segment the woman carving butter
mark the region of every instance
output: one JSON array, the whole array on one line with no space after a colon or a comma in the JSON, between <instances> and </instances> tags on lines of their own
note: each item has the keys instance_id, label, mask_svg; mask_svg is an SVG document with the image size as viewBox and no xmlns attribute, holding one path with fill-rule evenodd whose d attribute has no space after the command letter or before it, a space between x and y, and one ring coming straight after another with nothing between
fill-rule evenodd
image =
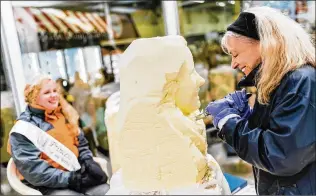
<instances>
[{"instance_id":1,"label":"woman carving butter","mask_svg":"<svg viewBox=\"0 0 316 196\"><path fill-rule=\"evenodd\" d=\"M222 42L224 50L232 55L232 68L239 69L247 76L238 84L244 86L256 86L258 91L255 104L253 109L249 107L245 90L238 91L227 96L223 99L210 103L206 111L214 117L214 125L220 129L219 136L227 143L232 146L241 158L253 165L257 193L265 195L316 195L316 178L315 127L316 83L315 76L316 72L315 47L310 40L310 37L299 24L275 10L265 7L256 7L241 13L237 20L229 26Z\"/></svg>"},{"instance_id":2,"label":"woman carving butter","mask_svg":"<svg viewBox=\"0 0 316 196\"><path fill-rule=\"evenodd\" d=\"M31 83L26 86L24 91L25 99L28 104L25 111L19 116L15 125L11 131L8 146L8 151L12 156L14 162L19 172L22 182L31 187L38 190L43 194L58 195L78 195L82 194L93 195L104 195L109 188L106 183L107 177L100 167L94 160L91 152L88 147L88 143L83 134L78 127L78 113L58 94L56 83L48 76L37 76Z\"/></svg>"}]
</instances>

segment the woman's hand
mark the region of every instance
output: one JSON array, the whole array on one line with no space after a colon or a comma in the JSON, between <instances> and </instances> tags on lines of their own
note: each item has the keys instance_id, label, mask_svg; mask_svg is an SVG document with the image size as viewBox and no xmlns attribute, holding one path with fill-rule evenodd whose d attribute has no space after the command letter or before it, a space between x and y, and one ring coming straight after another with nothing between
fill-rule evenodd
<instances>
[{"instance_id":1,"label":"woman's hand","mask_svg":"<svg viewBox=\"0 0 316 196\"><path fill-rule=\"evenodd\" d=\"M232 107L239 111L239 114L242 118L247 119L249 119L248 118L252 112L252 110L248 104L248 100L250 96L251 98L251 94L247 94L245 89L240 90L242 91L236 91L233 93L231 93L225 97L229 103L231 107Z\"/></svg>"},{"instance_id":2,"label":"woman's hand","mask_svg":"<svg viewBox=\"0 0 316 196\"><path fill-rule=\"evenodd\" d=\"M239 111L236 109L232 107L233 102L225 98L218 100L209 103L205 110L207 114L213 116L213 124L217 129L218 127L218 125L219 121L225 117L230 115L239 116Z\"/></svg>"},{"instance_id":3,"label":"woman's hand","mask_svg":"<svg viewBox=\"0 0 316 196\"><path fill-rule=\"evenodd\" d=\"M83 192L88 188L105 183L106 183L107 179L106 175L98 164L92 160L93 162L88 161L81 165L81 169L77 171L73 171L70 173L70 177L68 182L69 186L69 188L78 192Z\"/></svg>"},{"instance_id":4,"label":"woman's hand","mask_svg":"<svg viewBox=\"0 0 316 196\"><path fill-rule=\"evenodd\" d=\"M97 180L100 182L105 183L107 181L107 177L105 173L102 169L100 165L92 159L87 159L89 160L84 161L84 164L88 173L92 176Z\"/></svg>"}]
</instances>

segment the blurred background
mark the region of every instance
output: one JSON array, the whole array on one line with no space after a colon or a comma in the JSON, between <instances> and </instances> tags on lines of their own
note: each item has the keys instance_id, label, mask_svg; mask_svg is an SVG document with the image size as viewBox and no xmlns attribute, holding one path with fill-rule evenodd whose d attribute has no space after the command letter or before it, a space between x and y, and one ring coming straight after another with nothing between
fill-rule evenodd
<instances>
[{"instance_id":1,"label":"blurred background","mask_svg":"<svg viewBox=\"0 0 316 196\"><path fill-rule=\"evenodd\" d=\"M201 108L205 107L209 101L221 98L227 94L237 89L237 83L243 74L230 68L230 57L221 50L220 41L226 27L236 19L241 11L250 7L264 5L278 9L300 24L315 38L315 1L232 1L214 1L192 0L172 1L146 0L114 1L1 1L1 64L0 68L1 80L1 193L5 195L16 194L7 181L6 172L7 163L10 157L6 150L8 135L18 114L25 109L23 94L25 84L35 73L43 73L50 74L58 83L63 96L73 105L80 115L80 122L94 154L110 160L111 156L109 145L108 130L104 123L104 113L108 97L119 90L119 81L117 63L121 55L133 40L140 38L179 34L184 36L193 55L196 69L201 76L207 81L200 91ZM207 131L208 150L222 166L223 170L247 179L249 183L253 183L251 167L237 157L235 153L218 139L210 119L204 119ZM256 89L248 88L248 92L255 93ZM251 105L256 97L252 96Z\"/></svg>"}]
</instances>

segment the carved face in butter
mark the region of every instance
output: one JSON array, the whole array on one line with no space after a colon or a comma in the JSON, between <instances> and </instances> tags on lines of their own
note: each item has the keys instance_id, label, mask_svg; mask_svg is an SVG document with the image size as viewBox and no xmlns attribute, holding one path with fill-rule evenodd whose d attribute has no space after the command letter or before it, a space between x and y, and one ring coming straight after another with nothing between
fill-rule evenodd
<instances>
[{"instance_id":1,"label":"carved face in butter","mask_svg":"<svg viewBox=\"0 0 316 196\"><path fill-rule=\"evenodd\" d=\"M167 36L164 37L137 39L127 48L120 58L119 64L120 74L120 98L119 111L112 118L108 118L107 125L111 125L112 130L117 132L117 142L113 141L113 134L109 140L113 143L112 147L117 149L117 163L121 168L124 187L134 191L171 190L185 186L190 186L202 180L209 170L206 158L207 145L205 135L205 126L187 116L199 109L200 105L198 94L199 88L205 81L195 71L192 55L184 38L180 36Z\"/></svg>"},{"instance_id":2,"label":"carved face in butter","mask_svg":"<svg viewBox=\"0 0 316 196\"><path fill-rule=\"evenodd\" d=\"M177 107L185 114L189 114L199 109L200 105L199 97L198 95L200 86L202 86L205 82L205 81L196 71L193 66L188 64L189 62L184 63L180 69L180 70L178 78L178 82L179 86L175 96L175 102ZM192 62L189 63L193 63L193 60Z\"/></svg>"}]
</instances>

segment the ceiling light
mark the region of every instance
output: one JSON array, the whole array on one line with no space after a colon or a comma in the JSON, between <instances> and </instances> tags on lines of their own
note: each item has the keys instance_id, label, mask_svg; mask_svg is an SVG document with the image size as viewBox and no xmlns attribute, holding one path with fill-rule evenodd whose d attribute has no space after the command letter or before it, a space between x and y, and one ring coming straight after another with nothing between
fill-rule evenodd
<instances>
[{"instance_id":1,"label":"ceiling light","mask_svg":"<svg viewBox=\"0 0 316 196\"><path fill-rule=\"evenodd\" d=\"M216 2L216 5L222 7L226 6L227 5L223 2Z\"/></svg>"}]
</instances>

